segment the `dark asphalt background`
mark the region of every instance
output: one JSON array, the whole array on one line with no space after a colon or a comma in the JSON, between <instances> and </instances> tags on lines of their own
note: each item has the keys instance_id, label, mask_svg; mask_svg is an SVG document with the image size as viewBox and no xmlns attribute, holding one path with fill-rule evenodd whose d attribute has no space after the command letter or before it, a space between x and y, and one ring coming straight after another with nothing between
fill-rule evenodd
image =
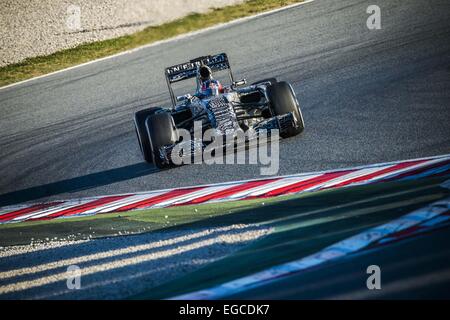
<instances>
[{"instance_id":1,"label":"dark asphalt background","mask_svg":"<svg viewBox=\"0 0 450 320\"><path fill-rule=\"evenodd\" d=\"M164 79L163 68L197 56L224 51L228 53L237 78L244 77L251 81L273 76L291 82L298 95L304 114L306 129L303 135L281 142L280 175L450 153L450 2L445 0L427 1L376 1L381 8L382 30L369 30L366 26L367 8L374 1L340 1L316 0L315 2L213 31L170 42L0 90L0 206L31 200L121 193L219 182L259 177L259 167L254 165L222 166L193 165L162 172L143 163L133 128L132 116L135 111L151 106L169 105L169 97Z\"/></svg>"},{"instance_id":2,"label":"dark asphalt background","mask_svg":"<svg viewBox=\"0 0 450 320\"><path fill-rule=\"evenodd\" d=\"M300 273L233 296L226 298L233 299L336 299L340 300L381 299L450 299L450 251L448 243L450 237L449 224L447 227L416 237L383 247L360 253L317 268L313 270ZM376 265L380 267L380 274L381 290L367 290L366 283L370 275L366 271L369 265Z\"/></svg>"}]
</instances>

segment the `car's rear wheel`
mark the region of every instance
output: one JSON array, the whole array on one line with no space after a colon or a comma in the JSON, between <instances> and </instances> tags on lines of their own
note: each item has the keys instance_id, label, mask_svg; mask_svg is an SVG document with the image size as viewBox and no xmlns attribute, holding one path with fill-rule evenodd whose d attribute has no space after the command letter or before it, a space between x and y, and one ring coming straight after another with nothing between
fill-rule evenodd
<instances>
[{"instance_id":1,"label":"car's rear wheel","mask_svg":"<svg viewBox=\"0 0 450 320\"><path fill-rule=\"evenodd\" d=\"M273 112L276 116L288 114L288 113L292 112L294 116L294 121L291 126L279 134L284 138L294 136L300 133L304 130L304 122L303 118L298 101L294 92L290 84L286 82L278 82L267 87L267 92L271 107Z\"/></svg>"},{"instance_id":2,"label":"car's rear wheel","mask_svg":"<svg viewBox=\"0 0 450 320\"><path fill-rule=\"evenodd\" d=\"M135 113L134 118L135 129L137 136L141 152L145 161L149 163L153 163L153 158L152 151L146 127L145 122L148 116L155 114L158 111L163 109L157 107L141 110Z\"/></svg>"},{"instance_id":3,"label":"car's rear wheel","mask_svg":"<svg viewBox=\"0 0 450 320\"><path fill-rule=\"evenodd\" d=\"M150 145L152 152L153 162L158 168L162 169L170 166L170 163L167 163L162 160L159 154L160 148L164 146L173 144L177 142L178 138L178 134L173 117L169 113L165 112L161 112L148 116L146 120L146 125L147 133Z\"/></svg>"}]
</instances>

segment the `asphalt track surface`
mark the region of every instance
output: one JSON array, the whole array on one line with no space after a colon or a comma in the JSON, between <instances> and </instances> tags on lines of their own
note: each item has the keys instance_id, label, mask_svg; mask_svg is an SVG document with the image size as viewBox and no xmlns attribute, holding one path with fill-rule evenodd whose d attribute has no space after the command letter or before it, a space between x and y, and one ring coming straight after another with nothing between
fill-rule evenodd
<instances>
[{"instance_id":1,"label":"asphalt track surface","mask_svg":"<svg viewBox=\"0 0 450 320\"><path fill-rule=\"evenodd\" d=\"M192 165L161 172L141 159L132 121L133 112L151 106L170 105L163 72L164 67L198 56L225 51L229 55L236 78L244 77L251 81L273 76L291 82L300 100L306 125L305 132L301 135L281 142L280 175L436 155L450 152L450 22L448 18L450 1L376 1L381 8L382 30L369 30L366 26L367 8L373 1L339 1L317 0L308 4L194 36L148 48L0 90L0 206L27 201L132 192L237 180L259 177L259 167L255 165Z\"/></svg>"}]
</instances>

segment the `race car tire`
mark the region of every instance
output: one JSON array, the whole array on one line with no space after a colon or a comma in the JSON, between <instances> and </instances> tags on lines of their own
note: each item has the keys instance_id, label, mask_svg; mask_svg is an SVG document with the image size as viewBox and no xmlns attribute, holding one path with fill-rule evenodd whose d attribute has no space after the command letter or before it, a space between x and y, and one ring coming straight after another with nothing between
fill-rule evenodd
<instances>
[{"instance_id":1,"label":"race car tire","mask_svg":"<svg viewBox=\"0 0 450 320\"><path fill-rule=\"evenodd\" d=\"M278 82L266 88L271 107L273 112L275 116L283 115L287 114L291 112L294 114L295 122L291 128L280 134L283 138L294 136L300 133L304 130L304 122L300 107L294 91L289 83L285 82Z\"/></svg>"},{"instance_id":2,"label":"race car tire","mask_svg":"<svg viewBox=\"0 0 450 320\"><path fill-rule=\"evenodd\" d=\"M166 145L170 145L176 143L178 139L178 135L177 130L173 117L169 113L165 112L161 112L148 116L146 120L146 126L148 137L150 144L152 152L153 162L158 168L162 169L170 166L170 164L163 162L159 156L158 152L159 148Z\"/></svg>"},{"instance_id":3,"label":"race car tire","mask_svg":"<svg viewBox=\"0 0 450 320\"><path fill-rule=\"evenodd\" d=\"M151 148L145 123L146 118L153 114L162 109L162 108L156 107L152 108L141 110L135 113L134 118L135 129L137 136L140 149L142 154L145 161L149 163L153 163L152 149Z\"/></svg>"},{"instance_id":4,"label":"race car tire","mask_svg":"<svg viewBox=\"0 0 450 320\"><path fill-rule=\"evenodd\" d=\"M261 80L260 80L256 82L255 82L251 85L255 85L267 82L269 82L271 85L276 83L278 82L276 78L269 78Z\"/></svg>"}]
</instances>

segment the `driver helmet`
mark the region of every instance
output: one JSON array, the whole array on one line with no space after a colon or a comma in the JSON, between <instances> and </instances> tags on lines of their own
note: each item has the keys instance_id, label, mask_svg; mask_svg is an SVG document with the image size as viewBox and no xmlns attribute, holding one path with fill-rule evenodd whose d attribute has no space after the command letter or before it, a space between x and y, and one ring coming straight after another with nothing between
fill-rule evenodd
<instances>
[{"instance_id":1,"label":"driver helmet","mask_svg":"<svg viewBox=\"0 0 450 320\"><path fill-rule=\"evenodd\" d=\"M202 82L212 79L212 73L211 68L205 65L201 65L199 68L199 77Z\"/></svg>"}]
</instances>

